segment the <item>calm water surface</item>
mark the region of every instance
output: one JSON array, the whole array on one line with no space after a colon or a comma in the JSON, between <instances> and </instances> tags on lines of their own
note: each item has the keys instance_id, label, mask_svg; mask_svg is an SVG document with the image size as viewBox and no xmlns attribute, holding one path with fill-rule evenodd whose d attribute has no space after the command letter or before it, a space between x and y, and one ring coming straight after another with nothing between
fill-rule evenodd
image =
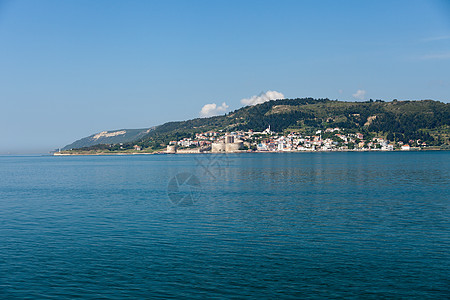
<instances>
[{"instance_id":1,"label":"calm water surface","mask_svg":"<svg viewBox=\"0 0 450 300\"><path fill-rule=\"evenodd\" d=\"M86 157L0 157L0 299L38 298L43 299L82 298L86 299L159 298L391 298L442 299L450 297L450 152L397 152L393 153L309 153L275 154L108 156Z\"/></svg>"}]
</instances>

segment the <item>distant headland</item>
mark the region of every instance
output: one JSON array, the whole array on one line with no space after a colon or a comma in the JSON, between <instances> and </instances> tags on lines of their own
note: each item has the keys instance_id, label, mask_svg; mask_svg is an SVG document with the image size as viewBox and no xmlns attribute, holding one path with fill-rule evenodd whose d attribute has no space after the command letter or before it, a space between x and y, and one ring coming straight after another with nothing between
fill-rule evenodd
<instances>
[{"instance_id":1,"label":"distant headland","mask_svg":"<svg viewBox=\"0 0 450 300\"><path fill-rule=\"evenodd\" d=\"M431 100L409 101L392 101L372 100L364 102L349 102L325 99L299 98L268 101L257 105L244 107L224 115L206 118L198 118L185 121L171 122L145 129L125 129L101 132L79 140L55 152L54 155L96 155L119 154L189 153L229 153L252 152L302 152L325 151L362 151L429 150L450 149L450 104Z\"/></svg>"}]
</instances>

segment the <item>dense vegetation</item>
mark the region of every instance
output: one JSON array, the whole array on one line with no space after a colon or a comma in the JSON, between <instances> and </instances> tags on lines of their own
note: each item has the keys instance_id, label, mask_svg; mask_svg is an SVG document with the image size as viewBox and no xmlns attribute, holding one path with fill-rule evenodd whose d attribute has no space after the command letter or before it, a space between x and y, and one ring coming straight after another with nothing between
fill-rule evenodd
<instances>
[{"instance_id":1,"label":"dense vegetation","mask_svg":"<svg viewBox=\"0 0 450 300\"><path fill-rule=\"evenodd\" d=\"M233 131L240 130L247 130L262 131L270 125L272 130L276 132L296 131L306 134L313 134L316 130L339 127L349 132L360 132L368 136L379 136L394 141L407 143L411 140L420 140L428 145L438 145L449 144L450 130L450 104L430 100L414 101L400 101L384 102L379 100L363 102L346 102L324 99L301 98L270 101L258 105L245 107L224 115L208 118L199 118L186 121L174 122L169 122L157 127L142 138L133 142L123 144L121 149L131 149L133 145L138 144L145 148L154 150L163 148L170 140L178 140L185 137L193 137L197 133L213 130ZM117 149L117 146L100 146L88 147L88 149Z\"/></svg>"}]
</instances>

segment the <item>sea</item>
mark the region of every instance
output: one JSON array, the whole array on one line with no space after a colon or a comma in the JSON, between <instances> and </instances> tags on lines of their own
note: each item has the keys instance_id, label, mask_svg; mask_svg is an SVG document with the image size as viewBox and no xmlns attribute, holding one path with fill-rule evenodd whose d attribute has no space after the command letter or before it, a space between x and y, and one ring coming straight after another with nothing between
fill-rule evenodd
<instances>
[{"instance_id":1,"label":"sea","mask_svg":"<svg viewBox=\"0 0 450 300\"><path fill-rule=\"evenodd\" d=\"M135 155L93 156L0 156L0 298L5 299L287 299L381 299L450 299L450 151L418 151L410 152L252 153L236 154Z\"/></svg>"}]
</instances>

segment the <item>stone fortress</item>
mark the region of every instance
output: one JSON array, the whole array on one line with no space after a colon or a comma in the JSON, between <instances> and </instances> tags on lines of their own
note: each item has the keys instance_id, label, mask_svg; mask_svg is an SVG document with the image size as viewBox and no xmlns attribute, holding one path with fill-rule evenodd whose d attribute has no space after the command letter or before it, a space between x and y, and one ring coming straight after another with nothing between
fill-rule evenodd
<instances>
[{"instance_id":1,"label":"stone fortress","mask_svg":"<svg viewBox=\"0 0 450 300\"><path fill-rule=\"evenodd\" d=\"M244 148L244 142L232 135L227 134L222 138L212 143L210 147L199 148L189 149L178 149L178 146L175 144L171 144L167 146L166 153L170 154L181 153L203 153L207 152L216 153L226 153L241 152Z\"/></svg>"},{"instance_id":2,"label":"stone fortress","mask_svg":"<svg viewBox=\"0 0 450 300\"><path fill-rule=\"evenodd\" d=\"M232 135L225 135L225 139L212 143L211 148L211 152L214 153L222 153L226 152L227 153L238 152L244 148L243 141L239 139L234 139L236 138Z\"/></svg>"}]
</instances>

